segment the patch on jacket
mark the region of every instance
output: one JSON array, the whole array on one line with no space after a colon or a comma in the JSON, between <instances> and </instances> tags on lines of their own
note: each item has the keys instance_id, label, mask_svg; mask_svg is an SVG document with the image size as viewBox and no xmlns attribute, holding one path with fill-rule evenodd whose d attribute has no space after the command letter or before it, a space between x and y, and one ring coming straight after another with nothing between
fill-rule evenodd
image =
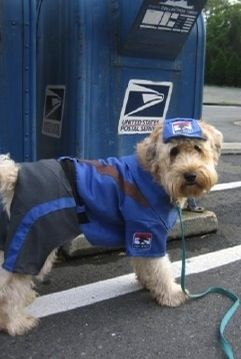
<instances>
[{"instance_id":1,"label":"patch on jacket","mask_svg":"<svg viewBox=\"0 0 241 359\"><path fill-rule=\"evenodd\" d=\"M144 232L135 232L133 238L133 248L138 249L150 249L151 247L152 237L152 233Z\"/></svg>"}]
</instances>

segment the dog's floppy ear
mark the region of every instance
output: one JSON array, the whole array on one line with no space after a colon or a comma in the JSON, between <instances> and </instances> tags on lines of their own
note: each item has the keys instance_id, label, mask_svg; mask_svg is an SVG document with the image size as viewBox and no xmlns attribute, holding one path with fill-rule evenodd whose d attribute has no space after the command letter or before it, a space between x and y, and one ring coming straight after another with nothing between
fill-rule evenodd
<instances>
[{"instance_id":1,"label":"dog's floppy ear","mask_svg":"<svg viewBox=\"0 0 241 359\"><path fill-rule=\"evenodd\" d=\"M157 144L161 142L162 142L163 132L163 122L162 122L158 124L150 135L149 138L149 142L146 153L146 156L149 161L155 159L157 155Z\"/></svg>"},{"instance_id":2,"label":"dog's floppy ear","mask_svg":"<svg viewBox=\"0 0 241 359\"><path fill-rule=\"evenodd\" d=\"M145 168L149 167L150 163L156 158L157 154L157 145L161 137L161 142L162 140L162 130L163 126L160 122L155 128L152 133L141 142L137 144L137 153L141 161Z\"/></svg>"},{"instance_id":3,"label":"dog's floppy ear","mask_svg":"<svg viewBox=\"0 0 241 359\"><path fill-rule=\"evenodd\" d=\"M208 125L205 121L201 120L200 123L200 125L202 129L204 134L210 142L212 148L214 152L215 158L215 162L217 163L219 158L221 154L222 145L223 141L223 137L222 133L213 126L209 124Z\"/></svg>"}]
</instances>

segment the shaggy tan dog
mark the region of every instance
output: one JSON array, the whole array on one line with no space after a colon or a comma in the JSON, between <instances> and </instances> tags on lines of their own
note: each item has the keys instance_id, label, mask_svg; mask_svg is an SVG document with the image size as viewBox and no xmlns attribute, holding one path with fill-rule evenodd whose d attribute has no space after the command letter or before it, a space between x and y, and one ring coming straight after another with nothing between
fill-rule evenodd
<instances>
[{"instance_id":1,"label":"shaggy tan dog","mask_svg":"<svg viewBox=\"0 0 241 359\"><path fill-rule=\"evenodd\" d=\"M217 181L216 167L221 150L222 134L212 126L200 120L201 129L207 140L190 139L186 138L174 139L167 143L163 143L162 136L162 125L157 126L153 133L137 145L137 157L140 167L151 174L154 182L163 187L169 198L170 202L183 204L187 197L197 197L210 190ZM38 319L29 316L23 309L35 299L36 295L31 275L10 272L1 267L0 272L0 329L5 331L12 335L23 334L38 324ZM164 256L156 258L132 257L132 263L137 277L143 286L148 289L159 304L169 306L177 306L184 302L186 297L182 291L180 285L176 283L168 256ZM11 221L11 212L10 208L12 200L20 166L6 155L1 155L0 160L0 191L4 208ZM55 255L54 250L47 259L38 276L40 278L50 271ZM4 263L4 253L0 251L0 264Z\"/></svg>"}]
</instances>

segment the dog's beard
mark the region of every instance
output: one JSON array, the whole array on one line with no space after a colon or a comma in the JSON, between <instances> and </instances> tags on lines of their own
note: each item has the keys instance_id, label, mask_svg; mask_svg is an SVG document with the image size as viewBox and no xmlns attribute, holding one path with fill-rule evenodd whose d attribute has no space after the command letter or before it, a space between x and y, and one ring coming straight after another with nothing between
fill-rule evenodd
<instances>
[{"instance_id":1,"label":"dog's beard","mask_svg":"<svg viewBox=\"0 0 241 359\"><path fill-rule=\"evenodd\" d=\"M201 196L204 192L209 192L213 186L217 183L217 173L215 169L207 166L202 166L197 169L191 171L187 169L181 171L177 170L174 170L167 173L163 182L163 185L166 191L169 195L172 201L176 201L181 198L193 197L197 197ZM196 173L196 177L195 182L189 183L185 180L184 173L188 173L188 171Z\"/></svg>"}]
</instances>

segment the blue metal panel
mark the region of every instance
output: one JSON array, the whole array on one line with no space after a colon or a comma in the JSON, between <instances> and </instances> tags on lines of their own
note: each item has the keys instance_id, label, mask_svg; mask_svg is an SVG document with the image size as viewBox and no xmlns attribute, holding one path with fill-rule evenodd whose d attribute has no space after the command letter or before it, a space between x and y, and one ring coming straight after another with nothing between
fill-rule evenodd
<instances>
[{"instance_id":1,"label":"blue metal panel","mask_svg":"<svg viewBox=\"0 0 241 359\"><path fill-rule=\"evenodd\" d=\"M10 152L13 158L19 161L35 159L35 130L34 126L35 120L35 89L36 85L35 78L35 1L27 0L18 1L12 0L0 0L0 104L0 153Z\"/></svg>"},{"instance_id":2,"label":"blue metal panel","mask_svg":"<svg viewBox=\"0 0 241 359\"><path fill-rule=\"evenodd\" d=\"M167 116L200 117L202 96L205 35L203 29L203 17L199 17L181 51L175 60L165 60L161 58L149 58L133 56L124 56L121 51L121 45L126 33L135 19L142 4L142 0L133 0L128 2L124 0L74 0L70 1L60 0L42 0L38 26L38 99L40 99L38 107L38 157L49 157L68 154L92 158L127 154L132 152L137 141L144 137L144 134L126 135L118 135L118 124L125 94L129 81L134 79L157 82L170 81L173 85L173 90ZM43 117L50 117L45 110L45 94L48 85L65 87L65 101L63 113L63 125L60 137L53 137L55 133L43 134Z\"/></svg>"},{"instance_id":3,"label":"blue metal panel","mask_svg":"<svg viewBox=\"0 0 241 359\"><path fill-rule=\"evenodd\" d=\"M80 12L81 4L77 1L54 0L48 1L44 0L40 3L37 27L37 96L38 100L37 107L38 120L37 125L37 147L38 157L53 157L62 154L74 154L79 152L78 145L78 136L83 136L82 132L79 128L81 123L80 114L83 109L83 90L85 82L85 72L82 53L83 49L82 43L85 29L82 26L83 8ZM43 119L44 113L46 87L52 85L65 87L66 91L65 103L63 104L64 118L61 134L61 138L52 137L42 134Z\"/></svg>"}]
</instances>

